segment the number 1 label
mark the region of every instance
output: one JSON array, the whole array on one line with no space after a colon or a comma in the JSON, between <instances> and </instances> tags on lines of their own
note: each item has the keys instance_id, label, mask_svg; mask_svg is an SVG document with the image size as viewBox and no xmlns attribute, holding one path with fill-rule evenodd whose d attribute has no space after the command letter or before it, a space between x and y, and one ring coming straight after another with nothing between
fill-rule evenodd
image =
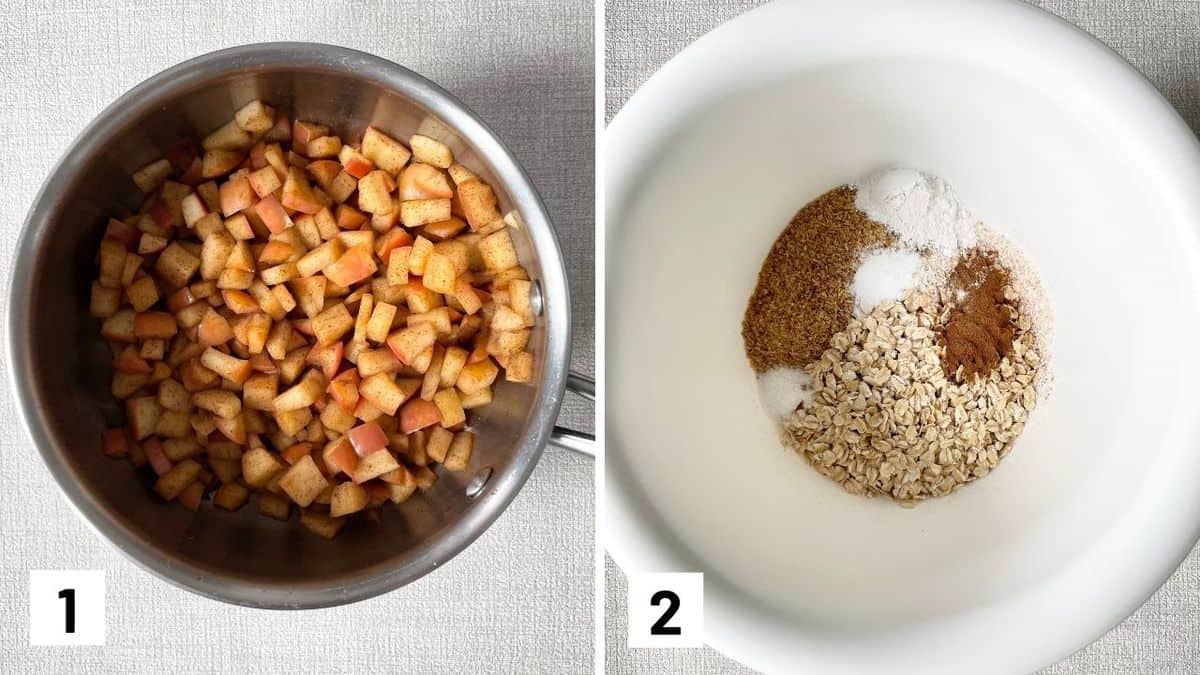
<instances>
[{"instance_id":1,"label":"number 1 label","mask_svg":"<svg viewBox=\"0 0 1200 675\"><path fill-rule=\"evenodd\" d=\"M29 637L30 645L72 646L77 645L105 645L105 579L103 570L35 570L30 572L30 587L29 600L30 614Z\"/></svg>"},{"instance_id":2,"label":"number 1 label","mask_svg":"<svg viewBox=\"0 0 1200 675\"><path fill-rule=\"evenodd\" d=\"M684 648L703 646L703 573L648 573L630 575L628 604L629 618L629 647L634 648Z\"/></svg>"}]
</instances>

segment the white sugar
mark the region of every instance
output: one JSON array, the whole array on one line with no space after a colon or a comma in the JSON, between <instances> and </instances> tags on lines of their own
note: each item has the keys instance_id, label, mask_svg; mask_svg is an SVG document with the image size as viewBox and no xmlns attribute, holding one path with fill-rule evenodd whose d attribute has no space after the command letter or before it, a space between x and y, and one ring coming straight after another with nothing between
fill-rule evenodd
<instances>
[{"instance_id":1,"label":"white sugar","mask_svg":"<svg viewBox=\"0 0 1200 675\"><path fill-rule=\"evenodd\" d=\"M760 402L770 418L780 423L786 422L797 408L811 404L813 390L811 377L803 370L784 367L776 367L759 374L757 380Z\"/></svg>"},{"instance_id":2,"label":"white sugar","mask_svg":"<svg viewBox=\"0 0 1200 675\"><path fill-rule=\"evenodd\" d=\"M918 284L922 260L920 255L909 250L885 248L867 252L863 257L852 282L850 290L854 297L856 315L862 315L870 313L874 307L886 300L896 300L902 298L906 292Z\"/></svg>"}]
</instances>

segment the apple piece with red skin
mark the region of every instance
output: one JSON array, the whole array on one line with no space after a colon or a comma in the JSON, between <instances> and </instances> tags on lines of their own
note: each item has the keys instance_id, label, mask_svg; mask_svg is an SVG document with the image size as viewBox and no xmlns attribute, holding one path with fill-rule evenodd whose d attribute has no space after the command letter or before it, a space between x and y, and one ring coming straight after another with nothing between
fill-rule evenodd
<instances>
[{"instance_id":1,"label":"apple piece with red skin","mask_svg":"<svg viewBox=\"0 0 1200 675\"><path fill-rule=\"evenodd\" d=\"M339 341L326 346L316 345L310 350L306 358L306 363L317 366L328 379L333 378L339 370L344 357L344 343Z\"/></svg>"},{"instance_id":2,"label":"apple piece with red skin","mask_svg":"<svg viewBox=\"0 0 1200 675\"><path fill-rule=\"evenodd\" d=\"M188 485L176 498L179 503L186 508L192 511L197 511L203 499L204 491L204 486L202 482L197 481Z\"/></svg>"},{"instance_id":3,"label":"apple piece with red skin","mask_svg":"<svg viewBox=\"0 0 1200 675\"><path fill-rule=\"evenodd\" d=\"M358 456L355 452L353 447L344 435L326 445L322 452L324 462L330 473L343 472L348 476L352 475L357 466Z\"/></svg>"},{"instance_id":4,"label":"apple piece with red skin","mask_svg":"<svg viewBox=\"0 0 1200 675\"><path fill-rule=\"evenodd\" d=\"M369 248L355 246L347 250L335 261L324 268L323 272L327 279L340 286L348 287L372 276L379 269Z\"/></svg>"},{"instance_id":5,"label":"apple piece with red skin","mask_svg":"<svg viewBox=\"0 0 1200 675\"><path fill-rule=\"evenodd\" d=\"M114 368L119 372L130 374L148 374L152 372L152 368L148 361L140 356L137 346L129 345L124 348L114 359Z\"/></svg>"},{"instance_id":6,"label":"apple piece with red skin","mask_svg":"<svg viewBox=\"0 0 1200 675\"><path fill-rule=\"evenodd\" d=\"M252 206L257 198L248 179L244 177L235 177L221 184L219 188L219 195L222 215L227 218Z\"/></svg>"},{"instance_id":7,"label":"apple piece with red skin","mask_svg":"<svg viewBox=\"0 0 1200 675\"><path fill-rule=\"evenodd\" d=\"M331 397L344 411L352 413L359 400L358 384L361 379L357 368L351 368L331 378L328 390Z\"/></svg>"},{"instance_id":8,"label":"apple piece with red skin","mask_svg":"<svg viewBox=\"0 0 1200 675\"><path fill-rule=\"evenodd\" d=\"M413 398L403 405L399 413L401 432L406 434L441 423L442 418L440 409L433 403L420 398Z\"/></svg>"},{"instance_id":9,"label":"apple piece with red skin","mask_svg":"<svg viewBox=\"0 0 1200 675\"><path fill-rule=\"evenodd\" d=\"M173 467L173 463L166 457L162 443L157 437L150 437L143 445L143 449L150 464L156 475L161 476L167 473Z\"/></svg>"},{"instance_id":10,"label":"apple piece with red skin","mask_svg":"<svg viewBox=\"0 0 1200 675\"><path fill-rule=\"evenodd\" d=\"M293 445L287 448L281 453L281 457L290 465L299 461L305 456L310 455L312 448L312 443L306 442L301 442Z\"/></svg>"},{"instance_id":11,"label":"apple piece with red skin","mask_svg":"<svg viewBox=\"0 0 1200 675\"><path fill-rule=\"evenodd\" d=\"M287 178L283 185L282 200L283 206L298 212L311 215L317 213L327 205L317 194L304 176L303 170L292 166L288 171Z\"/></svg>"},{"instance_id":12,"label":"apple piece with red skin","mask_svg":"<svg viewBox=\"0 0 1200 675\"><path fill-rule=\"evenodd\" d=\"M376 255L386 264L390 262L390 258L392 251L403 247L410 246L413 242L413 237L408 231L401 227L394 227L386 232L377 239L376 248Z\"/></svg>"},{"instance_id":13,"label":"apple piece with red skin","mask_svg":"<svg viewBox=\"0 0 1200 675\"><path fill-rule=\"evenodd\" d=\"M115 218L110 218L105 230L104 237L109 239L113 239L122 243L126 249L131 249L136 245L140 238L142 233L135 227Z\"/></svg>"},{"instance_id":14,"label":"apple piece with red skin","mask_svg":"<svg viewBox=\"0 0 1200 675\"><path fill-rule=\"evenodd\" d=\"M359 457L366 457L386 447L388 443L386 435L377 422L369 422L352 428L346 435L350 443Z\"/></svg>"},{"instance_id":15,"label":"apple piece with red skin","mask_svg":"<svg viewBox=\"0 0 1200 675\"><path fill-rule=\"evenodd\" d=\"M253 206L255 211L269 230L273 233L280 233L292 226L293 222L280 202L272 195L268 195Z\"/></svg>"},{"instance_id":16,"label":"apple piece with red skin","mask_svg":"<svg viewBox=\"0 0 1200 675\"><path fill-rule=\"evenodd\" d=\"M374 164L359 151L348 145L343 145L339 153L339 159L346 172L357 179L362 178L375 168Z\"/></svg>"},{"instance_id":17,"label":"apple piece with red skin","mask_svg":"<svg viewBox=\"0 0 1200 675\"><path fill-rule=\"evenodd\" d=\"M155 224L163 228L169 227L172 223L173 218L171 209L168 203L163 199L159 198L153 202L147 212Z\"/></svg>"},{"instance_id":18,"label":"apple piece with red skin","mask_svg":"<svg viewBox=\"0 0 1200 675\"><path fill-rule=\"evenodd\" d=\"M134 336L139 339L155 338L162 339L172 338L178 331L178 323L173 315L163 312L145 312L134 316Z\"/></svg>"},{"instance_id":19,"label":"apple piece with red skin","mask_svg":"<svg viewBox=\"0 0 1200 675\"><path fill-rule=\"evenodd\" d=\"M323 188L327 190L342 170L341 164L336 161L326 159L311 162L307 165L306 169L313 177L316 183Z\"/></svg>"},{"instance_id":20,"label":"apple piece with red skin","mask_svg":"<svg viewBox=\"0 0 1200 675\"><path fill-rule=\"evenodd\" d=\"M394 333L387 339L386 343L398 360L407 365L411 365L418 356L436 342L437 336L436 330L431 324L423 323L407 327Z\"/></svg>"},{"instance_id":21,"label":"apple piece with red skin","mask_svg":"<svg viewBox=\"0 0 1200 675\"><path fill-rule=\"evenodd\" d=\"M130 442L128 432L124 427L107 429L102 434L102 450L105 455L113 457L123 457L129 452Z\"/></svg>"},{"instance_id":22,"label":"apple piece with red skin","mask_svg":"<svg viewBox=\"0 0 1200 675\"><path fill-rule=\"evenodd\" d=\"M419 163L414 163L405 167L401 172L397 181L400 201L435 199L450 199L454 194L448 179L444 173L431 165Z\"/></svg>"},{"instance_id":23,"label":"apple piece with red skin","mask_svg":"<svg viewBox=\"0 0 1200 675\"><path fill-rule=\"evenodd\" d=\"M194 304L197 300L190 287L184 286L167 297L167 307L173 313L177 313L186 307Z\"/></svg>"}]
</instances>

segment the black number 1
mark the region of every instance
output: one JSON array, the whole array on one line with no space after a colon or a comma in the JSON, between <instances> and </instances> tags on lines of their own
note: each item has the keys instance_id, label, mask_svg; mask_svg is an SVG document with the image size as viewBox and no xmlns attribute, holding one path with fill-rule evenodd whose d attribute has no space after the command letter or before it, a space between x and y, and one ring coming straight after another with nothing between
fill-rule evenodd
<instances>
[{"instance_id":1,"label":"black number 1","mask_svg":"<svg viewBox=\"0 0 1200 675\"><path fill-rule=\"evenodd\" d=\"M665 600L668 605L665 611L651 627L651 635L681 635L681 627L666 625L673 617L679 609L680 601L679 596L672 591L664 590L653 593L650 604L657 607Z\"/></svg>"},{"instance_id":2,"label":"black number 1","mask_svg":"<svg viewBox=\"0 0 1200 675\"><path fill-rule=\"evenodd\" d=\"M65 633L75 633L75 589L63 589L58 593L58 597L66 600L65 615Z\"/></svg>"}]
</instances>

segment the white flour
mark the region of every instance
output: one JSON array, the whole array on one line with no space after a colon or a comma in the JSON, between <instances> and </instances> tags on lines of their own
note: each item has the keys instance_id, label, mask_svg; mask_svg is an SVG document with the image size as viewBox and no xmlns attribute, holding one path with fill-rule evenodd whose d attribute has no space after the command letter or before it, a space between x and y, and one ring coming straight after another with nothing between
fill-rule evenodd
<instances>
[{"instance_id":1,"label":"white flour","mask_svg":"<svg viewBox=\"0 0 1200 675\"><path fill-rule=\"evenodd\" d=\"M866 177L856 184L855 206L873 220L885 226L897 236L901 244L916 250L932 251L947 255L955 255L960 251L973 247L976 242L975 219L960 203L956 195L946 182L939 177L913 169L894 167L881 170Z\"/></svg>"},{"instance_id":2,"label":"white flour","mask_svg":"<svg viewBox=\"0 0 1200 675\"><path fill-rule=\"evenodd\" d=\"M898 299L919 283L919 274L922 262L921 256L909 250L886 248L867 252L863 257L854 277L850 290L854 297L854 307L856 315L864 315L870 313L876 305L886 300Z\"/></svg>"}]
</instances>

